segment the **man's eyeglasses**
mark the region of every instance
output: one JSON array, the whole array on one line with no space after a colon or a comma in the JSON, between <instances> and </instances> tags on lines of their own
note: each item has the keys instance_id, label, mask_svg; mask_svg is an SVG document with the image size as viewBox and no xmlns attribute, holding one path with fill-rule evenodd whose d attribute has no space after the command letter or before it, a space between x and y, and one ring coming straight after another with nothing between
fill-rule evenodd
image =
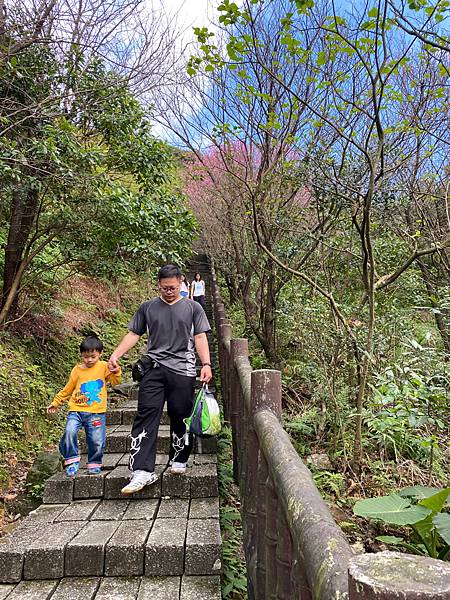
<instances>
[{"instance_id":1,"label":"man's eyeglasses","mask_svg":"<svg viewBox=\"0 0 450 600\"><path fill-rule=\"evenodd\" d=\"M160 286L160 289L164 292L175 292L178 288L178 286Z\"/></svg>"}]
</instances>

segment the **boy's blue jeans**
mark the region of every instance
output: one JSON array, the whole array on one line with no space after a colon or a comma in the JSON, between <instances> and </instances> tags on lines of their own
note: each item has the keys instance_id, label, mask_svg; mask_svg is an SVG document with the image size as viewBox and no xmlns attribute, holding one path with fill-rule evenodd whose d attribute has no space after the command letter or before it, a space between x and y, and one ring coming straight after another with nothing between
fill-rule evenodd
<instances>
[{"instance_id":1,"label":"boy's blue jeans","mask_svg":"<svg viewBox=\"0 0 450 600\"><path fill-rule=\"evenodd\" d=\"M64 464L67 465L80 461L80 455L78 443L78 432L83 426L85 430L88 450L88 462L87 467L101 467L106 438L106 417L105 413L95 413L70 411L67 416L66 428L59 444L59 450L64 459Z\"/></svg>"}]
</instances>

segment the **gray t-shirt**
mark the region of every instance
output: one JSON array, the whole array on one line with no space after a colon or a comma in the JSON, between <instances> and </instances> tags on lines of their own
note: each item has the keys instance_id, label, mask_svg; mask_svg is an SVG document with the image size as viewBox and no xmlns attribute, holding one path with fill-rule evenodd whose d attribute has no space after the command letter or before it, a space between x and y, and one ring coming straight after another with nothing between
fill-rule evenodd
<instances>
[{"instance_id":1,"label":"gray t-shirt","mask_svg":"<svg viewBox=\"0 0 450 600\"><path fill-rule=\"evenodd\" d=\"M183 298L173 304L168 304L158 297L142 303L128 325L128 329L140 336L147 332L148 336L147 354L158 363L175 373L190 377L196 375L195 362L195 351L194 336L200 333L209 331L210 327L206 314L199 303L189 299Z\"/></svg>"}]
</instances>

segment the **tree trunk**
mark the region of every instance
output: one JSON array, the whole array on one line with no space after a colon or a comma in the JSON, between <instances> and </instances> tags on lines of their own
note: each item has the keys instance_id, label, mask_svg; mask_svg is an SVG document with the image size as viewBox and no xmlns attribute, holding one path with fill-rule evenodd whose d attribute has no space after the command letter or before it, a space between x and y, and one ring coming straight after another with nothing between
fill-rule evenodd
<instances>
[{"instance_id":1,"label":"tree trunk","mask_svg":"<svg viewBox=\"0 0 450 600\"><path fill-rule=\"evenodd\" d=\"M2 293L0 300L0 309L4 309L8 302L8 314L14 312L18 288L17 275L21 266L25 251L36 216L38 207L39 195L37 189L30 189L24 193L23 190L15 189L13 194L10 221L7 244L5 250L5 259L3 277ZM12 299L10 292L14 291ZM24 271L22 270L20 278Z\"/></svg>"},{"instance_id":2,"label":"tree trunk","mask_svg":"<svg viewBox=\"0 0 450 600\"><path fill-rule=\"evenodd\" d=\"M427 291L428 298L433 308L438 309L434 311L434 316L437 328L441 336L446 353L450 353L450 335L449 328L442 310L439 305L439 293L433 284L427 265L422 261L418 261L418 265Z\"/></svg>"}]
</instances>

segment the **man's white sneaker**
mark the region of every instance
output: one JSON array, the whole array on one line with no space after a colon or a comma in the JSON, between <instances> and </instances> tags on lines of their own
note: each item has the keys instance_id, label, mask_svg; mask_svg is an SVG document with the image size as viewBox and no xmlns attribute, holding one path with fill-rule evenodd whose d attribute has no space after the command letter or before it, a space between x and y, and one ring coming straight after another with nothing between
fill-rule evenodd
<instances>
[{"instance_id":1,"label":"man's white sneaker","mask_svg":"<svg viewBox=\"0 0 450 600\"><path fill-rule=\"evenodd\" d=\"M146 486L153 483L158 479L158 475L154 472L149 472L141 470L137 470L133 472L130 482L121 490L121 494L127 495L132 494L141 490Z\"/></svg>"},{"instance_id":2,"label":"man's white sneaker","mask_svg":"<svg viewBox=\"0 0 450 600\"><path fill-rule=\"evenodd\" d=\"M178 474L184 474L186 471L187 467L187 463L175 462L173 462L171 468L171 473Z\"/></svg>"}]
</instances>

